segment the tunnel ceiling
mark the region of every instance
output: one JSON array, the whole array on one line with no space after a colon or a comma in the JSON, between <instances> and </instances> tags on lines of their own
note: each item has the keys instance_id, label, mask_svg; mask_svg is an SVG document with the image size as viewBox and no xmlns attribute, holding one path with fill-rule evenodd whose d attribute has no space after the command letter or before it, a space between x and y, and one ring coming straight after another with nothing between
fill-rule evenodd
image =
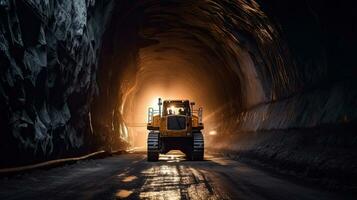
<instances>
[{"instance_id":1,"label":"tunnel ceiling","mask_svg":"<svg viewBox=\"0 0 357 200\"><path fill-rule=\"evenodd\" d=\"M104 78L99 78L99 84L103 84L100 90L113 91L109 95L113 102L105 106L112 112L113 107L126 123L138 123L146 121L146 108L154 104L153 100L157 97L170 98L189 98L205 108L206 121L208 125L230 120L231 128L237 129L238 121L256 121L254 112L250 112L252 109L285 99L317 87L335 75L326 65L326 51L322 40L317 40L316 35L322 34L318 22L308 20L312 17L319 17L312 11L320 4L298 3L281 5L276 1L272 2L239 0L235 1L224 0L218 1L185 1L171 0L167 1L150 0L146 1L122 1L115 6L112 19L103 42L100 70L99 74L103 74ZM294 110L298 114L292 115L290 121L284 119L272 127L285 126L305 126L303 121L298 125L293 121L301 118L299 112ZM259 119L264 121L267 116L278 114L278 110L268 111L267 107L260 110ZM290 17L300 29L298 33L291 25L285 15ZM305 39L312 46L307 50L299 46ZM301 17L297 14L288 10L301 9L307 16ZM303 29L311 29L312 35L305 34ZM265 128L269 128L269 123L263 123ZM347 74L351 67L342 72ZM288 109L299 108L291 105ZM301 27L300 21L307 26ZM331 8L326 6L326 13ZM111 78L107 77L109 70ZM252 124L248 126L260 127Z\"/></svg>"},{"instance_id":2,"label":"tunnel ceiling","mask_svg":"<svg viewBox=\"0 0 357 200\"><path fill-rule=\"evenodd\" d=\"M286 49L277 29L255 1L162 1L151 0L147 1L122 1L116 5L111 23L104 39L102 58L103 73L108 68L115 68L112 76L117 76L115 85L111 82L109 87L117 90L122 114L126 112L127 121L133 122L144 121L146 116L140 113L140 119L129 114L134 112L137 117L139 112L145 113L148 105L152 104L152 98L159 96L170 98L188 98L196 101L205 108L208 114L220 108L225 107L236 113L262 103L270 101L285 96L294 91L297 86L294 81L296 74L294 66ZM131 56L127 56L127 51L131 51Z\"/></svg>"}]
</instances>

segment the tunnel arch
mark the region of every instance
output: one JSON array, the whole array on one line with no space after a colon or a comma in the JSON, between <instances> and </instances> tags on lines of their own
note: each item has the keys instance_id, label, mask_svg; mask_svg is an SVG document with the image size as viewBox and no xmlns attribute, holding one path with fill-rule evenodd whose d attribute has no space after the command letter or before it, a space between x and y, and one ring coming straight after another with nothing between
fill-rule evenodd
<instances>
[{"instance_id":1,"label":"tunnel arch","mask_svg":"<svg viewBox=\"0 0 357 200\"><path fill-rule=\"evenodd\" d=\"M256 1L161 1L151 0L149 1L123 1L113 9L113 17L104 37L99 69L99 74L105 73L104 77L99 77L99 92L116 91L105 95L114 102L110 105L101 101L93 106L102 112L101 106L107 106L107 116L116 115L117 118L110 117L105 126L114 131L113 124L118 123L117 128L120 133L126 122L133 123L141 123L146 121L147 104L151 104L154 97L161 96L169 98L187 98L195 100L207 110L206 114L210 117L211 123L207 117L208 127L215 121L219 121L222 127L237 120L233 118L243 111L288 95L296 90L295 78L296 74L294 65L277 28L262 10ZM220 132L231 132L234 130L225 130ZM151 91L161 91L156 94ZM110 75L108 80L108 67ZM126 55L130 50L130 56ZM226 117L230 117L227 123ZM103 94L98 95L103 98Z\"/></svg>"}]
</instances>

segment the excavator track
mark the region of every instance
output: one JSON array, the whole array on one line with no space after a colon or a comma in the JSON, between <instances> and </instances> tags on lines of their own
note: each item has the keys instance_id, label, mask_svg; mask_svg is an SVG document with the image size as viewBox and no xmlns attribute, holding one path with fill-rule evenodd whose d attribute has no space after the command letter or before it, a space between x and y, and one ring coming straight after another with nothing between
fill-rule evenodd
<instances>
[{"instance_id":1,"label":"excavator track","mask_svg":"<svg viewBox=\"0 0 357 200\"><path fill-rule=\"evenodd\" d=\"M147 160L150 161L158 161L159 157L159 132L150 131L148 135L147 146Z\"/></svg>"},{"instance_id":2,"label":"excavator track","mask_svg":"<svg viewBox=\"0 0 357 200\"><path fill-rule=\"evenodd\" d=\"M204 138L202 133L200 132L194 132L193 135L193 147L191 155L191 160L203 160L204 158Z\"/></svg>"}]
</instances>

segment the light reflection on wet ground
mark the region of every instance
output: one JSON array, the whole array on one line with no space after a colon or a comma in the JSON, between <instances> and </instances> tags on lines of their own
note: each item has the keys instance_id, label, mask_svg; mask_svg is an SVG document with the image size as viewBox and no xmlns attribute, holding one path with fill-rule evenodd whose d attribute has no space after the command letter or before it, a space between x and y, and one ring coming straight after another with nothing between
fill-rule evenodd
<instances>
[{"instance_id":1,"label":"light reflection on wet ground","mask_svg":"<svg viewBox=\"0 0 357 200\"><path fill-rule=\"evenodd\" d=\"M205 200L210 199L241 199L245 200L256 199L276 199L280 200L291 199L356 199L347 195L343 195L326 192L293 183L288 180L272 176L261 170L255 169L245 164L215 155L206 155L204 161L187 161L184 156L178 152L172 152L167 155L161 155L159 162L146 162L146 153L134 153L77 163L72 165L34 172L14 178L0 179L0 199L20 200L25 199L49 199L53 200L72 199L95 199L146 199L150 200L181 199Z\"/></svg>"},{"instance_id":2,"label":"light reflection on wet ground","mask_svg":"<svg viewBox=\"0 0 357 200\"><path fill-rule=\"evenodd\" d=\"M135 176L128 176L126 177L121 181L124 182L130 182L138 178Z\"/></svg>"},{"instance_id":3,"label":"light reflection on wet ground","mask_svg":"<svg viewBox=\"0 0 357 200\"><path fill-rule=\"evenodd\" d=\"M120 190L116 193L116 197L119 199L123 199L128 197L134 192L127 190Z\"/></svg>"},{"instance_id":4,"label":"light reflection on wet ground","mask_svg":"<svg viewBox=\"0 0 357 200\"><path fill-rule=\"evenodd\" d=\"M141 172L146 179L140 191L139 196L142 199L211 199L226 199L224 198L219 198L210 185L209 181L202 172L187 165L189 163L185 159L185 155L177 151L172 151L165 155L160 155L159 162L153 163L151 167Z\"/></svg>"},{"instance_id":5,"label":"light reflection on wet ground","mask_svg":"<svg viewBox=\"0 0 357 200\"><path fill-rule=\"evenodd\" d=\"M187 160L185 159L185 155L179 151L172 151L167 154L161 154L159 158L159 161L170 162L179 162Z\"/></svg>"},{"instance_id":6,"label":"light reflection on wet ground","mask_svg":"<svg viewBox=\"0 0 357 200\"><path fill-rule=\"evenodd\" d=\"M229 198L217 194L210 184L210 180L205 176L203 172L190 166L191 161L187 161L184 154L179 151L172 151L165 155L160 155L159 162L147 162L147 167L141 171L139 175L134 176L127 172L119 175L122 182L126 183L139 181L137 176L143 178L143 180L140 188L136 188L135 192L122 189L119 189L115 196L118 199L152 199L156 200L177 199L227 199Z\"/></svg>"}]
</instances>

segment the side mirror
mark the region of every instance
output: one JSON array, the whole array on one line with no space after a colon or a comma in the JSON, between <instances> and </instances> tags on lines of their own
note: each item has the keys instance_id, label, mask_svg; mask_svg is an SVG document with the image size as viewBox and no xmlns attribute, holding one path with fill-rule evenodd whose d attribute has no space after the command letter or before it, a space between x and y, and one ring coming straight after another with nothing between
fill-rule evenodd
<instances>
[{"instance_id":1,"label":"side mirror","mask_svg":"<svg viewBox=\"0 0 357 200\"><path fill-rule=\"evenodd\" d=\"M158 98L159 114L160 118L162 115L161 111L162 99L160 98Z\"/></svg>"}]
</instances>

